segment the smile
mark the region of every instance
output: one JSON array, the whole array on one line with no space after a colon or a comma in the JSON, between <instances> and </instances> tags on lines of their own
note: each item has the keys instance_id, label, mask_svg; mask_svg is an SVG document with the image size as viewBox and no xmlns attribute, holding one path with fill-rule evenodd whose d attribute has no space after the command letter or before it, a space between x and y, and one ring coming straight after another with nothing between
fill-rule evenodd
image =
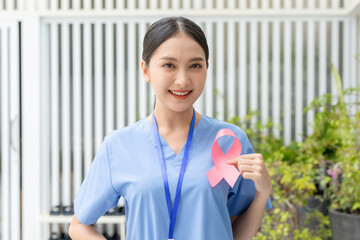
<instances>
[{"instance_id":1,"label":"smile","mask_svg":"<svg viewBox=\"0 0 360 240\"><path fill-rule=\"evenodd\" d=\"M187 95L192 91L174 91L170 90L168 91L175 95L179 96L183 96Z\"/></svg>"}]
</instances>

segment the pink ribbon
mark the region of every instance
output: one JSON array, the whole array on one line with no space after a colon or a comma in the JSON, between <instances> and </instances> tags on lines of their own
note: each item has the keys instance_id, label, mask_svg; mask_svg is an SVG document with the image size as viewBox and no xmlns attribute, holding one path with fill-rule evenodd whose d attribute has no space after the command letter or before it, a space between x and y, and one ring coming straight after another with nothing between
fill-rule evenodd
<instances>
[{"instance_id":1,"label":"pink ribbon","mask_svg":"<svg viewBox=\"0 0 360 240\"><path fill-rule=\"evenodd\" d=\"M212 147L212 156L214 164L214 167L207 172L207 176L212 187L216 186L223 178L227 181L230 186L233 187L237 180L240 174L236 167L232 165L227 164L226 162L237 157L241 155L241 143L234 133L229 129L220 129L217 134ZM217 139L221 137L228 135L234 137L234 142L230 149L224 154L219 145Z\"/></svg>"}]
</instances>

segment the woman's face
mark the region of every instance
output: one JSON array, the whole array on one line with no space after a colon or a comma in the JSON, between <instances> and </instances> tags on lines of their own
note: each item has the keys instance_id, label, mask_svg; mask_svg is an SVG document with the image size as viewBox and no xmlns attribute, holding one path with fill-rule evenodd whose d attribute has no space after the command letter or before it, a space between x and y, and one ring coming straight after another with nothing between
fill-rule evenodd
<instances>
[{"instance_id":1,"label":"woman's face","mask_svg":"<svg viewBox=\"0 0 360 240\"><path fill-rule=\"evenodd\" d=\"M192 108L193 103L199 98L204 88L207 71L207 67L205 57L205 52L199 44L189 36L183 32L180 32L163 42L154 52L147 67L144 61L141 64L143 75L147 82L150 82L156 95L156 108L160 107L177 112L182 112Z\"/></svg>"}]
</instances>

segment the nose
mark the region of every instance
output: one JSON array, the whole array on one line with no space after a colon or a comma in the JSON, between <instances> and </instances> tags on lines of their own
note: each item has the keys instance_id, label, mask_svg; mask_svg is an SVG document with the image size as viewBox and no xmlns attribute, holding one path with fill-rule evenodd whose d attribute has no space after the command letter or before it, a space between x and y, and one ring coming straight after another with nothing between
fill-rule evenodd
<instances>
[{"instance_id":1,"label":"nose","mask_svg":"<svg viewBox=\"0 0 360 240\"><path fill-rule=\"evenodd\" d=\"M179 86L180 87L186 87L188 84L190 80L187 71L183 70L182 70L180 71L179 71L176 77L175 84Z\"/></svg>"}]
</instances>

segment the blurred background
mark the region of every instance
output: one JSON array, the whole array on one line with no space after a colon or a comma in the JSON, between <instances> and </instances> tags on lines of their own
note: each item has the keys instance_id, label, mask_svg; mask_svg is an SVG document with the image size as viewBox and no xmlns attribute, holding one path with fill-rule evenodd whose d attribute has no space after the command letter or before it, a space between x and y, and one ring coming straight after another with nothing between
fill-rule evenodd
<instances>
[{"instance_id":1,"label":"blurred background","mask_svg":"<svg viewBox=\"0 0 360 240\"><path fill-rule=\"evenodd\" d=\"M237 124L247 132L257 152L269 153L269 168L274 169L280 167L274 163L280 158L289 166L289 161L312 163L301 169L320 169L311 175L309 182L298 183L313 187L304 194L307 199L299 199L305 187L287 190L283 178L273 183L275 191L272 200L284 205L275 205L271 215L289 212L280 219L266 219L257 239L324 239L332 237L330 232L307 227L303 222L305 204L314 192L328 198L320 184L331 185L325 171L329 169L328 156L321 147L336 144L335 152L340 149L338 139L347 134L348 128L336 135L336 140L324 135L318 136L316 127L332 121L332 129L338 129L345 120L317 114L337 112L340 95L346 105L346 115L355 120L359 113L359 94L352 90L343 94L342 90L359 87L360 21L360 0L107 0L0 0L0 166L1 240L66 239L68 226L72 216L73 200L90 165L106 134L142 119L151 114L154 97L151 86L143 80L140 69L143 37L150 24L164 16L185 16L199 24L206 34L210 50L209 70L204 92L195 105L196 109L206 115ZM124 199L120 199L119 206L100 219L97 227L110 239L125 239ZM321 153L317 160L294 160L294 155L308 156L313 154L298 146L313 146L319 142L314 140L315 135L320 139L332 139L328 145L321 145L312 156ZM326 210L320 222L322 230L331 228ZM304 172L296 176L285 175L292 169L280 169L283 177L304 179ZM355 199L352 206L355 210L360 209L360 199ZM279 154L288 153L290 158L273 154L277 149ZM360 191L358 182L350 182L355 184L354 192ZM334 159L331 166L338 166ZM299 210L291 212L292 206ZM313 107L304 111L313 102ZM271 232L271 228L281 232ZM360 166L357 161L355 170ZM297 197L290 198L290 193Z\"/></svg>"}]
</instances>

